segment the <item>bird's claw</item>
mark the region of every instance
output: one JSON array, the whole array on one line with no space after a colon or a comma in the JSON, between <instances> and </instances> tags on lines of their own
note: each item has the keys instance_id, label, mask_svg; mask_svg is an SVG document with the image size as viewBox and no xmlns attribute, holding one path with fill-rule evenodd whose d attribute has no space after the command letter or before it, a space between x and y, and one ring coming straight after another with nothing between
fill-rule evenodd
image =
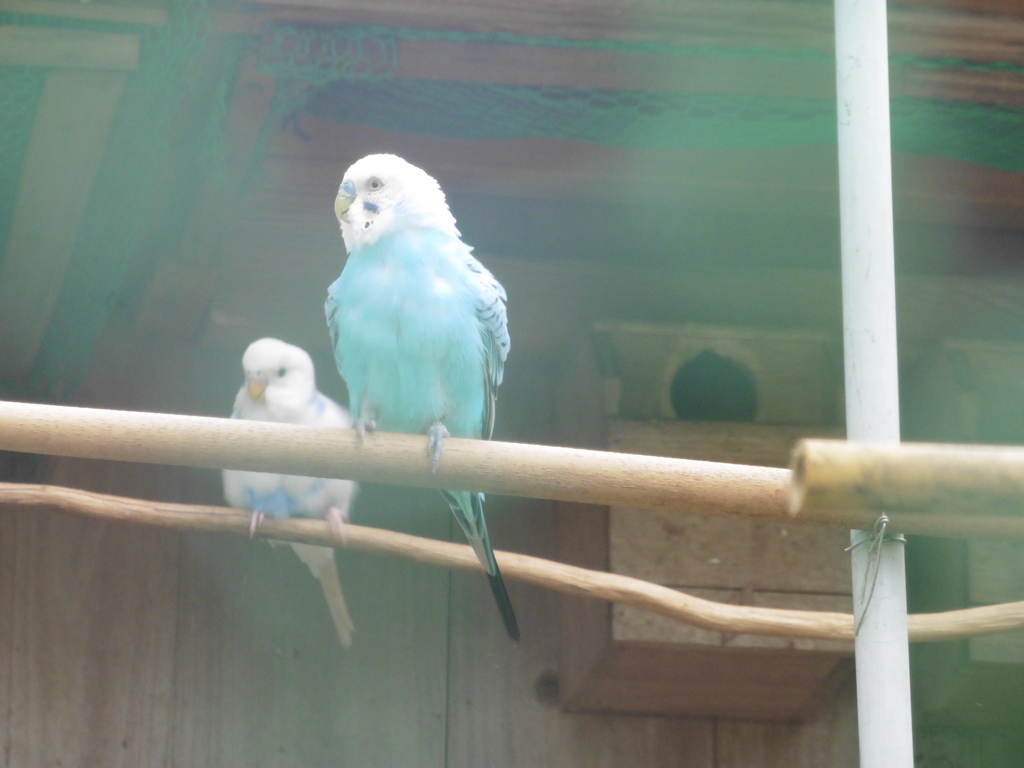
<instances>
[{"instance_id":1,"label":"bird's claw","mask_svg":"<svg viewBox=\"0 0 1024 768\"><path fill-rule=\"evenodd\" d=\"M250 521L249 532L250 538L254 537L256 531L263 521L265 516L264 513L254 510L252 513Z\"/></svg>"},{"instance_id":2,"label":"bird's claw","mask_svg":"<svg viewBox=\"0 0 1024 768\"><path fill-rule=\"evenodd\" d=\"M355 424L355 428L358 438L361 444L365 440L367 433L373 433L376 429L376 424L374 419L358 419Z\"/></svg>"},{"instance_id":3,"label":"bird's claw","mask_svg":"<svg viewBox=\"0 0 1024 768\"><path fill-rule=\"evenodd\" d=\"M444 438L449 437L450 433L442 423L438 422L431 426L427 433L427 452L431 459L431 470L432 474L436 474L441 456Z\"/></svg>"},{"instance_id":4,"label":"bird's claw","mask_svg":"<svg viewBox=\"0 0 1024 768\"><path fill-rule=\"evenodd\" d=\"M348 514L336 507L331 507L327 512L326 519L332 532L343 544L347 544L347 532L346 525L348 522Z\"/></svg>"}]
</instances>

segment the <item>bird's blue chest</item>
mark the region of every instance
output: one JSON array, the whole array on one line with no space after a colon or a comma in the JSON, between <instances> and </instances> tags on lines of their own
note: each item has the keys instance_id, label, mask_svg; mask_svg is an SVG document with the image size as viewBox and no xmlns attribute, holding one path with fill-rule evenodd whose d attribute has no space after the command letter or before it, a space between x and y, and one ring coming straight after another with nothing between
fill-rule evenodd
<instances>
[{"instance_id":1,"label":"bird's blue chest","mask_svg":"<svg viewBox=\"0 0 1024 768\"><path fill-rule=\"evenodd\" d=\"M369 409L381 429L419 433L436 421L459 421L458 414L464 404L474 408L482 401L483 351L480 325L475 312L475 295L460 269L460 257L469 251L460 241L425 234L384 240L352 254L341 276L329 289L328 313L332 323L340 372L349 385L352 407L358 416L362 408ZM467 429L453 423L448 426L464 434Z\"/></svg>"}]
</instances>

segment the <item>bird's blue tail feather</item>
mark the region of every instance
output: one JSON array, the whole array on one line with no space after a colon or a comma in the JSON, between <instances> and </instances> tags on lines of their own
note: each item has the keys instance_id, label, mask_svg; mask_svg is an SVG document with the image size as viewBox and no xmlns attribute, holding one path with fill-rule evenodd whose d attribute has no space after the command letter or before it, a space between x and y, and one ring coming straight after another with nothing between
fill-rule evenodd
<instances>
[{"instance_id":1,"label":"bird's blue tail feather","mask_svg":"<svg viewBox=\"0 0 1024 768\"><path fill-rule=\"evenodd\" d=\"M491 547L483 513L483 495L475 492L441 490L442 495L449 504L477 557L487 572L488 581L509 635L515 642L521 638L514 610Z\"/></svg>"}]
</instances>

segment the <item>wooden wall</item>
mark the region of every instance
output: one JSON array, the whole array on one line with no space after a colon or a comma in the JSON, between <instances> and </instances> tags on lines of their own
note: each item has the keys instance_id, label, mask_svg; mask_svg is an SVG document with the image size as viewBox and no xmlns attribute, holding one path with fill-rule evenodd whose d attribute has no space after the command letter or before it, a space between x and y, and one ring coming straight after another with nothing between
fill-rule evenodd
<instances>
[{"instance_id":1,"label":"wooden wall","mask_svg":"<svg viewBox=\"0 0 1024 768\"><path fill-rule=\"evenodd\" d=\"M482 579L344 551L337 558L357 630L351 650L340 651L316 584L289 550L227 536L183 534L97 524L54 514L0 514L0 766L415 766L461 768L634 766L640 768L851 768L857 764L855 698L851 680L800 726L702 719L566 714L557 709L559 612L557 595L511 583L525 637L519 647L509 644ZM799 314L816 327L832 323L837 285L834 276L801 272L680 269L677 265L648 265L634 271L628 291L622 291L616 267L567 259L546 262L484 256L513 294L516 347L499 405L498 439L552 443L553 400L568 352L595 316L641 311L669 321L682 311L697 319L722 320L730 305L749 324ZM238 382L238 354L268 319L241 315L253 324L227 324L229 302L201 333L160 310L161 284L155 283L134 326L109 328L77 399L83 405L226 414ZM905 282L904 321L912 331L931 326L943 307L949 324L970 314L972 331L1017 333L1020 283L934 278ZM144 497L218 503L217 475L178 469L59 460L39 469L52 482ZM936 729L918 734L919 764L936 768L1019 768L1024 745L1014 734ZM367 487L353 512L356 521L442 538L452 536L450 512L434 492ZM493 497L487 501L490 526L497 547L557 558L554 511L545 503ZM336 247L325 253L311 247L297 262L288 292L252 291L306 345L301 328L325 338L317 306L300 315L339 258ZM321 384L338 396L337 378L320 355ZM249 262L245 285L273 279ZM28 480L32 462L7 472ZM761 289L767 298L760 304L740 301ZM196 301L203 316L203 293L181 289Z\"/></svg>"},{"instance_id":2,"label":"wooden wall","mask_svg":"<svg viewBox=\"0 0 1024 768\"><path fill-rule=\"evenodd\" d=\"M562 714L557 708L558 601L555 594L511 584L525 636L519 647L508 642L482 579L344 551L338 561L357 629L352 649L340 650L316 584L288 549L232 537L103 525L58 514L0 512L0 734L5 766L514 766L629 766L714 768L757 766L855 766L855 706L849 686L803 727L688 719ZM213 500L217 487L209 476L182 470L62 461L52 467L55 481L140 495ZM450 514L432 493L368 487L356 512L366 522L442 538L450 535ZM555 556L554 516L546 503L493 499L490 510L494 538L510 549Z\"/></svg>"}]
</instances>

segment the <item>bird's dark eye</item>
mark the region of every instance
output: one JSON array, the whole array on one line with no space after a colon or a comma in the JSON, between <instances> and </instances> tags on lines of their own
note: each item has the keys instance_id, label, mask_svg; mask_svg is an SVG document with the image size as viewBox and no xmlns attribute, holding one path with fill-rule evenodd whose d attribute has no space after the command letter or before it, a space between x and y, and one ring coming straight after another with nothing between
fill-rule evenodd
<instances>
[{"instance_id":1,"label":"bird's dark eye","mask_svg":"<svg viewBox=\"0 0 1024 768\"><path fill-rule=\"evenodd\" d=\"M371 190L377 190L381 189L384 185L382 181L378 178L374 177L369 180L368 185Z\"/></svg>"},{"instance_id":2,"label":"bird's dark eye","mask_svg":"<svg viewBox=\"0 0 1024 768\"><path fill-rule=\"evenodd\" d=\"M284 367L282 367L278 369L277 373L278 377L284 377L287 373L287 369Z\"/></svg>"}]
</instances>

